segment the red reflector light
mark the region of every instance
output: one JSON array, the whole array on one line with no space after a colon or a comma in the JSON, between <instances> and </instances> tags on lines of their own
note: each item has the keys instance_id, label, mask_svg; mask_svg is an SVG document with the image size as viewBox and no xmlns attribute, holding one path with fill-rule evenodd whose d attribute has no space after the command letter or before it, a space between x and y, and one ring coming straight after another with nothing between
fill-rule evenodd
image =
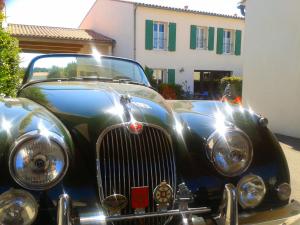
<instances>
[{"instance_id":1,"label":"red reflector light","mask_svg":"<svg viewBox=\"0 0 300 225\"><path fill-rule=\"evenodd\" d=\"M147 187L135 187L131 188L131 204L133 209L143 209L148 207L149 203L149 187L145 186Z\"/></svg>"}]
</instances>

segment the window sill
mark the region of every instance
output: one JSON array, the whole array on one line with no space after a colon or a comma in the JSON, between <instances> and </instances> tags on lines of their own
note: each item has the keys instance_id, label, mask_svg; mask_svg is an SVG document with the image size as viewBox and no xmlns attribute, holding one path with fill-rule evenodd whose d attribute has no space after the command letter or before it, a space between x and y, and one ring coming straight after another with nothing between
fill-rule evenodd
<instances>
[{"instance_id":1,"label":"window sill","mask_svg":"<svg viewBox=\"0 0 300 225\"><path fill-rule=\"evenodd\" d=\"M168 51L168 49L157 49L153 48L152 50L154 51L163 52Z\"/></svg>"}]
</instances>

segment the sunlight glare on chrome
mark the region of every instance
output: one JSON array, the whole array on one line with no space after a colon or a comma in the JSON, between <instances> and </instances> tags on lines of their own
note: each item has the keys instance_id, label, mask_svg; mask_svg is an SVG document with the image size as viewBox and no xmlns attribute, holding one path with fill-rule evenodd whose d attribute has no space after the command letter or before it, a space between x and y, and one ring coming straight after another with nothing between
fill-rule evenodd
<instances>
[{"instance_id":1,"label":"sunlight glare on chrome","mask_svg":"<svg viewBox=\"0 0 300 225\"><path fill-rule=\"evenodd\" d=\"M7 132L8 133L9 133L12 127L12 125L11 121L6 120L3 116L1 123L1 129Z\"/></svg>"},{"instance_id":2,"label":"sunlight glare on chrome","mask_svg":"<svg viewBox=\"0 0 300 225\"><path fill-rule=\"evenodd\" d=\"M240 112L243 113L244 113L244 109L242 105L240 105L239 108Z\"/></svg>"},{"instance_id":3,"label":"sunlight glare on chrome","mask_svg":"<svg viewBox=\"0 0 300 225\"><path fill-rule=\"evenodd\" d=\"M225 104L225 109L227 112L228 113L231 115L233 113L233 109L232 108L227 101Z\"/></svg>"},{"instance_id":4,"label":"sunlight glare on chrome","mask_svg":"<svg viewBox=\"0 0 300 225\"><path fill-rule=\"evenodd\" d=\"M254 113L254 112L250 106L248 110L251 115L255 114Z\"/></svg>"},{"instance_id":5,"label":"sunlight glare on chrome","mask_svg":"<svg viewBox=\"0 0 300 225\"><path fill-rule=\"evenodd\" d=\"M45 127L44 123L41 121L39 121L38 126L39 134L47 139L49 138L50 134L50 133L49 129Z\"/></svg>"},{"instance_id":6,"label":"sunlight glare on chrome","mask_svg":"<svg viewBox=\"0 0 300 225\"><path fill-rule=\"evenodd\" d=\"M189 223L188 224L188 219L186 217L185 218L183 214L183 221L182 219L183 225L188 225Z\"/></svg>"},{"instance_id":7,"label":"sunlight glare on chrome","mask_svg":"<svg viewBox=\"0 0 300 225\"><path fill-rule=\"evenodd\" d=\"M119 116L122 120L123 119L124 109L122 105L120 104L115 104L115 105L106 110L106 113L113 115Z\"/></svg>"},{"instance_id":8,"label":"sunlight glare on chrome","mask_svg":"<svg viewBox=\"0 0 300 225\"><path fill-rule=\"evenodd\" d=\"M215 126L216 130L220 135L224 136L226 132L227 128L226 124L226 120L224 114L219 111L215 114Z\"/></svg>"},{"instance_id":9,"label":"sunlight glare on chrome","mask_svg":"<svg viewBox=\"0 0 300 225\"><path fill-rule=\"evenodd\" d=\"M175 121L175 127L174 127L176 131L180 136L181 137L182 137L183 127L182 123L180 122L174 113L173 111L173 113Z\"/></svg>"}]
</instances>

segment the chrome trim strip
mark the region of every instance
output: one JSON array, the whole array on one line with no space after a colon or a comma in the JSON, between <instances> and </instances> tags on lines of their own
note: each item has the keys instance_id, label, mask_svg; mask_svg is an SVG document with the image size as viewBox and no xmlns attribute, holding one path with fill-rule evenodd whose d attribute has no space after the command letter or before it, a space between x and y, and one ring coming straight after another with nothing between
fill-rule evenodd
<instances>
[{"instance_id":1,"label":"chrome trim strip","mask_svg":"<svg viewBox=\"0 0 300 225\"><path fill-rule=\"evenodd\" d=\"M34 130L24 134L17 138L11 147L9 153L9 158L8 162L9 170L10 174L15 181L17 183L24 188L29 190L33 190L37 191L50 189L61 181L65 175L69 167L69 149L64 140L61 136L51 131L47 131L49 132L49 136L46 138L54 142L60 146L63 151L65 159L65 162L64 169L60 176L55 180L49 184L40 186L32 187L29 186L31 185L25 184L18 178L16 176L14 173L13 163L12 161L15 154L18 149L19 146L26 142L30 140L37 139L43 137L40 133L40 131L38 130Z\"/></svg>"},{"instance_id":2,"label":"chrome trim strip","mask_svg":"<svg viewBox=\"0 0 300 225\"><path fill-rule=\"evenodd\" d=\"M72 207L71 203L71 199L68 194L63 194L59 196L58 204L57 209L57 225L72 225L71 212Z\"/></svg>"},{"instance_id":3,"label":"chrome trim strip","mask_svg":"<svg viewBox=\"0 0 300 225\"><path fill-rule=\"evenodd\" d=\"M135 214L116 216L110 216L106 217L106 216L85 215L81 214L80 217L80 223L81 225L94 224L104 224L107 222L113 222L125 220L132 220L148 218L159 217L167 216L182 215L202 214L207 213L211 211L211 209L206 207L203 207L199 208L192 208L188 210L184 211L176 210L171 210L164 212L157 212L142 214Z\"/></svg>"}]
</instances>

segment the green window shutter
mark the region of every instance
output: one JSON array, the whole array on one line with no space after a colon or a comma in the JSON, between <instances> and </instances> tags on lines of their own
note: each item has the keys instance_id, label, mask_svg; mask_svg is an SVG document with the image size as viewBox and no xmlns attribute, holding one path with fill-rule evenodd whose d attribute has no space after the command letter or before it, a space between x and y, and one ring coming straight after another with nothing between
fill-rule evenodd
<instances>
[{"instance_id":1,"label":"green window shutter","mask_svg":"<svg viewBox=\"0 0 300 225\"><path fill-rule=\"evenodd\" d=\"M235 55L241 55L241 45L242 35L242 31L240 30L236 30L235 37Z\"/></svg>"},{"instance_id":2,"label":"green window shutter","mask_svg":"<svg viewBox=\"0 0 300 225\"><path fill-rule=\"evenodd\" d=\"M222 28L218 28L217 31L217 54L223 54L223 37L224 29Z\"/></svg>"},{"instance_id":3,"label":"green window shutter","mask_svg":"<svg viewBox=\"0 0 300 225\"><path fill-rule=\"evenodd\" d=\"M175 84L175 69L168 69L168 84Z\"/></svg>"},{"instance_id":4,"label":"green window shutter","mask_svg":"<svg viewBox=\"0 0 300 225\"><path fill-rule=\"evenodd\" d=\"M208 32L208 50L213 51L214 49L214 42L215 32L215 28L213 27L209 27Z\"/></svg>"},{"instance_id":5,"label":"green window shutter","mask_svg":"<svg viewBox=\"0 0 300 225\"><path fill-rule=\"evenodd\" d=\"M190 49L196 49L196 38L197 26L193 25L191 25L190 36Z\"/></svg>"},{"instance_id":6,"label":"green window shutter","mask_svg":"<svg viewBox=\"0 0 300 225\"><path fill-rule=\"evenodd\" d=\"M168 50L171 51L176 51L176 23L169 23L169 39Z\"/></svg>"},{"instance_id":7,"label":"green window shutter","mask_svg":"<svg viewBox=\"0 0 300 225\"><path fill-rule=\"evenodd\" d=\"M145 48L148 50L152 50L153 48L153 21L151 20L146 20L145 38Z\"/></svg>"}]
</instances>

